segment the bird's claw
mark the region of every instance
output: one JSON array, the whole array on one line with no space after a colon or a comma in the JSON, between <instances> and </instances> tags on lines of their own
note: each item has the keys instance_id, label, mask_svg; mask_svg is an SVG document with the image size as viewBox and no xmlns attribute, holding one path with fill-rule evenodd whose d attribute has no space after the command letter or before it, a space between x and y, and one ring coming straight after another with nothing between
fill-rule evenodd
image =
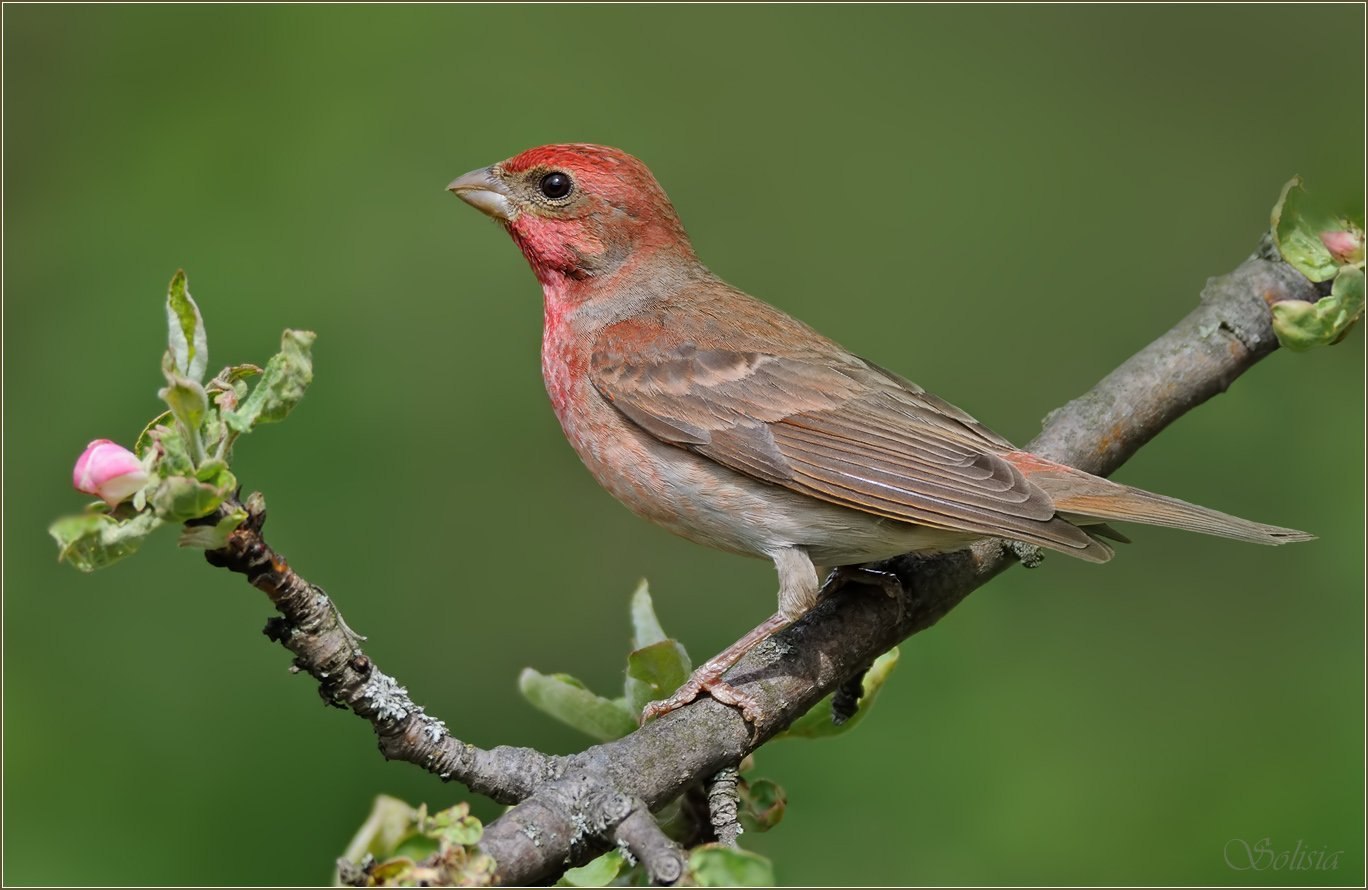
<instances>
[{"instance_id":1,"label":"bird's claw","mask_svg":"<svg viewBox=\"0 0 1368 890\"><path fill-rule=\"evenodd\" d=\"M907 602L907 588L898 574L892 571L865 566L842 566L833 569L823 583L817 595L821 599L834 594L849 584L863 584L880 588L887 596L894 600L898 607L897 622L901 623L905 617Z\"/></svg>"},{"instance_id":2,"label":"bird's claw","mask_svg":"<svg viewBox=\"0 0 1368 890\"><path fill-rule=\"evenodd\" d=\"M640 721L642 725L651 720L690 704L701 694L705 692L718 702L738 709L745 721L753 726L757 724L763 713L755 699L738 688L727 683L719 677L695 677L688 681L668 699L648 703L642 711Z\"/></svg>"},{"instance_id":3,"label":"bird's claw","mask_svg":"<svg viewBox=\"0 0 1368 890\"><path fill-rule=\"evenodd\" d=\"M844 566L833 569L823 583L819 592L819 597L834 593L852 582L879 587L891 598L900 599L905 591L905 587L901 579L895 572L864 566Z\"/></svg>"}]
</instances>

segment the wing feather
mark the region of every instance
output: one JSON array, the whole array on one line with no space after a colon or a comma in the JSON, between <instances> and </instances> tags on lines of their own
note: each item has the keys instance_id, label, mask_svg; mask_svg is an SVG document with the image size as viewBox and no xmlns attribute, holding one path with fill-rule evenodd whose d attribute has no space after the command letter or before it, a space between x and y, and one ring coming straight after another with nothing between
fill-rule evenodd
<instances>
[{"instance_id":1,"label":"wing feather","mask_svg":"<svg viewBox=\"0 0 1368 890\"><path fill-rule=\"evenodd\" d=\"M760 350L700 349L692 345L655 349L649 345L627 351L601 346L591 354L590 374L594 387L629 420L659 440L688 449L746 475L840 505L896 520L958 531L1020 539L1092 559L1106 559L1110 550L1058 515L1050 496L1001 455L1013 446L957 408L930 395L911 382L839 351L784 356ZM599 344L616 342L610 328Z\"/></svg>"}]
</instances>

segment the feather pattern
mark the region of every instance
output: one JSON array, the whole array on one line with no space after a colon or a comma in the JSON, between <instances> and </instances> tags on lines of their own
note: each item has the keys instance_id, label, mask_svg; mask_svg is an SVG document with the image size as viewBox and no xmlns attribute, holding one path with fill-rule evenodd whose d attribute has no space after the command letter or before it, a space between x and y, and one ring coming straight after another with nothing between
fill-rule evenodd
<instances>
[{"instance_id":1,"label":"feather pattern","mask_svg":"<svg viewBox=\"0 0 1368 890\"><path fill-rule=\"evenodd\" d=\"M745 475L835 504L896 520L957 532L1019 539L1101 562L1111 555L1110 548L1058 515L1050 496L1003 456L1013 445L964 413L905 380L847 353L817 349L783 353L752 341L729 348L643 341L642 331L610 325L596 341L588 367L593 387L630 421L659 440L685 448ZM671 327L663 317L658 331Z\"/></svg>"}]
</instances>

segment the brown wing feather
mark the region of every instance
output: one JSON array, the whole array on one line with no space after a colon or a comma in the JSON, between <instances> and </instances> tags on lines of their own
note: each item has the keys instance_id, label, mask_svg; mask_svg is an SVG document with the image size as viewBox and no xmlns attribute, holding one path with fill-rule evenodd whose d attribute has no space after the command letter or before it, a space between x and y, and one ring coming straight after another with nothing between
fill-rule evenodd
<instances>
[{"instance_id":1,"label":"brown wing feather","mask_svg":"<svg viewBox=\"0 0 1368 890\"><path fill-rule=\"evenodd\" d=\"M688 449L755 478L833 503L898 520L959 531L1020 539L1097 561L1109 557L1110 550L1058 516L1051 498L998 453L1013 447L969 416L889 372L842 353L781 356L758 351L702 349L689 345L667 350L633 349L630 357L610 346L594 351L589 372L595 388L627 418L657 439Z\"/></svg>"}]
</instances>

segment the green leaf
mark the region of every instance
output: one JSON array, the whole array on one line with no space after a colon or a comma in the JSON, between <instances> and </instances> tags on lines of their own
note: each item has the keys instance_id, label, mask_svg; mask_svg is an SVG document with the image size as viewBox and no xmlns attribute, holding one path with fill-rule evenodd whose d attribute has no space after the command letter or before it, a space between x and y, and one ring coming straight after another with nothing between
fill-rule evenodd
<instances>
[{"instance_id":1,"label":"green leaf","mask_svg":"<svg viewBox=\"0 0 1368 890\"><path fill-rule=\"evenodd\" d=\"M1331 310L1335 315L1333 326L1339 333L1331 341L1332 345L1341 341L1356 322L1363 316L1365 308L1365 273L1363 265L1356 267L1346 267L1341 269L1332 285L1332 292L1329 298L1336 304Z\"/></svg>"},{"instance_id":2,"label":"green leaf","mask_svg":"<svg viewBox=\"0 0 1368 890\"><path fill-rule=\"evenodd\" d=\"M180 547L191 547L209 550L223 548L231 535L247 518L247 514L243 509L238 509L219 520L216 524L211 526L199 525L185 527L180 535L178 543Z\"/></svg>"},{"instance_id":3,"label":"green leaf","mask_svg":"<svg viewBox=\"0 0 1368 890\"><path fill-rule=\"evenodd\" d=\"M626 862L620 851L614 849L598 857L581 867L566 870L555 886L582 887L599 887L608 886L624 868Z\"/></svg>"},{"instance_id":4,"label":"green leaf","mask_svg":"<svg viewBox=\"0 0 1368 890\"><path fill-rule=\"evenodd\" d=\"M235 484L235 479L230 471L226 462L220 459L211 459L200 465L196 470L194 475L197 480L222 488Z\"/></svg>"},{"instance_id":5,"label":"green leaf","mask_svg":"<svg viewBox=\"0 0 1368 890\"><path fill-rule=\"evenodd\" d=\"M1337 264L1318 235L1326 226L1313 224L1301 206L1304 196L1301 176L1295 176L1284 186L1270 217L1273 238L1282 257L1310 280L1316 282L1328 280L1336 274Z\"/></svg>"},{"instance_id":6,"label":"green leaf","mask_svg":"<svg viewBox=\"0 0 1368 890\"><path fill-rule=\"evenodd\" d=\"M461 802L428 818L422 828L423 833L439 840L446 844L460 846L472 846L479 842L483 833L483 827L479 820L469 814L469 807L467 803Z\"/></svg>"},{"instance_id":7,"label":"green leaf","mask_svg":"<svg viewBox=\"0 0 1368 890\"><path fill-rule=\"evenodd\" d=\"M219 467L210 481L202 481L192 476L171 476L164 478L154 491L149 502L158 516L167 521L180 522L203 517L214 511L237 486L236 479L220 461Z\"/></svg>"},{"instance_id":8,"label":"green leaf","mask_svg":"<svg viewBox=\"0 0 1368 890\"><path fill-rule=\"evenodd\" d=\"M415 875L417 862L416 858L425 858L425 854L421 854L417 857L401 856L379 863L369 870L369 876L374 886L417 886L417 880Z\"/></svg>"},{"instance_id":9,"label":"green leaf","mask_svg":"<svg viewBox=\"0 0 1368 890\"><path fill-rule=\"evenodd\" d=\"M739 817L745 829L762 833L778 825L786 811L787 799L785 790L775 782L765 779L758 779L753 781L743 780L737 785L741 804Z\"/></svg>"},{"instance_id":10,"label":"green leaf","mask_svg":"<svg viewBox=\"0 0 1368 890\"><path fill-rule=\"evenodd\" d=\"M698 886L707 887L755 886L774 886L775 880L772 863L764 857L746 850L714 844L695 847L689 858L689 870Z\"/></svg>"},{"instance_id":11,"label":"green leaf","mask_svg":"<svg viewBox=\"0 0 1368 890\"><path fill-rule=\"evenodd\" d=\"M246 363L245 364L226 366L207 384L206 388L215 391L225 391L234 390L237 383L262 374L264 369L254 364Z\"/></svg>"},{"instance_id":12,"label":"green leaf","mask_svg":"<svg viewBox=\"0 0 1368 890\"><path fill-rule=\"evenodd\" d=\"M209 410L206 414L202 432L203 445L205 452L219 458L230 457L232 445L241 431L229 427L225 415L235 411L247 394L248 388L244 381L263 372L261 368L250 363L225 367L204 387L217 410Z\"/></svg>"},{"instance_id":13,"label":"green leaf","mask_svg":"<svg viewBox=\"0 0 1368 890\"><path fill-rule=\"evenodd\" d=\"M616 704L591 692L578 680L565 674L545 675L526 667L519 677L519 691L533 706L566 724L601 741L613 740L629 734L638 727L633 715Z\"/></svg>"},{"instance_id":14,"label":"green leaf","mask_svg":"<svg viewBox=\"0 0 1368 890\"><path fill-rule=\"evenodd\" d=\"M396 860L400 861L407 860L416 864L439 852L441 844L436 839L419 834L410 834L395 849L392 855L392 861ZM408 881L403 884L411 887L417 885L414 881Z\"/></svg>"},{"instance_id":15,"label":"green leaf","mask_svg":"<svg viewBox=\"0 0 1368 890\"><path fill-rule=\"evenodd\" d=\"M206 413L201 429L202 448L205 455L213 459L220 460L227 459L231 453L231 446L237 435L230 430L224 422L221 411L211 407Z\"/></svg>"},{"instance_id":16,"label":"green leaf","mask_svg":"<svg viewBox=\"0 0 1368 890\"><path fill-rule=\"evenodd\" d=\"M194 380L181 376L171 369L167 369L168 386L158 392L159 397L168 404L171 413L182 426L183 432L189 435L190 440L196 441L208 407L208 396L203 386Z\"/></svg>"},{"instance_id":17,"label":"green leaf","mask_svg":"<svg viewBox=\"0 0 1368 890\"><path fill-rule=\"evenodd\" d=\"M59 561L66 561L82 572L90 572L109 565L137 551L146 537L163 522L150 512L141 512L127 520L119 521L105 513L87 513L57 519L48 529L59 548Z\"/></svg>"},{"instance_id":18,"label":"green leaf","mask_svg":"<svg viewBox=\"0 0 1368 890\"><path fill-rule=\"evenodd\" d=\"M628 657L627 677L636 683L629 683L626 690L629 703L637 714L648 702L667 698L689 680L691 669L690 661L682 645L671 639L663 639L644 647L634 650Z\"/></svg>"},{"instance_id":19,"label":"green leaf","mask_svg":"<svg viewBox=\"0 0 1368 890\"><path fill-rule=\"evenodd\" d=\"M633 629L632 648L638 649L668 639L654 611L652 598L650 594L647 579L642 579L631 597L630 608Z\"/></svg>"},{"instance_id":20,"label":"green leaf","mask_svg":"<svg viewBox=\"0 0 1368 890\"><path fill-rule=\"evenodd\" d=\"M652 695L649 685L629 675L625 675L624 684L624 696L614 700L626 711L639 716L647 704L659 698Z\"/></svg>"},{"instance_id":21,"label":"green leaf","mask_svg":"<svg viewBox=\"0 0 1368 890\"><path fill-rule=\"evenodd\" d=\"M160 454L153 467L155 473L163 478L178 475L194 475L195 467L183 437L175 425L159 425L152 428L147 434L153 446Z\"/></svg>"},{"instance_id":22,"label":"green leaf","mask_svg":"<svg viewBox=\"0 0 1368 890\"><path fill-rule=\"evenodd\" d=\"M1313 303L1296 300L1281 301L1273 304L1272 309L1274 331L1282 345L1294 351L1304 351L1315 347L1339 343L1363 314L1365 303L1365 279L1363 269L1353 266L1346 266L1341 268L1332 286L1331 294Z\"/></svg>"},{"instance_id":23,"label":"green leaf","mask_svg":"<svg viewBox=\"0 0 1368 890\"><path fill-rule=\"evenodd\" d=\"M157 427L166 426L174 417L169 410L158 415L147 424L136 439L133 450L139 457L143 457L149 449L153 447L155 441L153 434Z\"/></svg>"},{"instance_id":24,"label":"green leaf","mask_svg":"<svg viewBox=\"0 0 1368 890\"><path fill-rule=\"evenodd\" d=\"M655 613L647 581L642 578L630 601L630 610L633 629L632 646L635 651L668 639ZM648 684L633 676L629 672L624 679L624 696L630 709L639 714L646 703L663 697L653 693ZM687 653L680 644L680 651L684 653L684 662L688 664Z\"/></svg>"},{"instance_id":25,"label":"green leaf","mask_svg":"<svg viewBox=\"0 0 1368 890\"><path fill-rule=\"evenodd\" d=\"M342 857L354 863L360 863L368 853L381 861L391 857L403 841L414 832L419 812L402 800L386 795L378 795L374 801L370 814L349 843Z\"/></svg>"},{"instance_id":26,"label":"green leaf","mask_svg":"<svg viewBox=\"0 0 1368 890\"><path fill-rule=\"evenodd\" d=\"M425 804L415 808L398 799L381 795L376 800L369 816L348 845L342 860L358 866L370 855L375 861L365 873L372 885L399 886L488 886L494 870L493 859L475 849L484 831L479 820L469 814L469 805L463 802L429 816ZM339 885L340 865L333 877L334 886Z\"/></svg>"},{"instance_id":27,"label":"green leaf","mask_svg":"<svg viewBox=\"0 0 1368 890\"><path fill-rule=\"evenodd\" d=\"M230 428L237 433L245 432L262 423L278 422L284 419L303 397L313 377L311 350L316 334L308 331L286 330L282 337L281 351L269 360L260 379L237 411L225 411L224 417Z\"/></svg>"},{"instance_id":28,"label":"green leaf","mask_svg":"<svg viewBox=\"0 0 1368 890\"><path fill-rule=\"evenodd\" d=\"M827 696L775 738L807 738L812 739L836 736L850 731L864 719L872 708L878 694L898 662L899 650L895 647L877 658L863 678L861 695L857 712L842 724L834 724L831 719L831 695Z\"/></svg>"},{"instance_id":29,"label":"green leaf","mask_svg":"<svg viewBox=\"0 0 1368 890\"><path fill-rule=\"evenodd\" d=\"M178 270L169 285L167 298L168 344L175 368L180 375L197 382L203 379L208 360L207 337L200 310L190 295L184 270Z\"/></svg>"}]
</instances>

